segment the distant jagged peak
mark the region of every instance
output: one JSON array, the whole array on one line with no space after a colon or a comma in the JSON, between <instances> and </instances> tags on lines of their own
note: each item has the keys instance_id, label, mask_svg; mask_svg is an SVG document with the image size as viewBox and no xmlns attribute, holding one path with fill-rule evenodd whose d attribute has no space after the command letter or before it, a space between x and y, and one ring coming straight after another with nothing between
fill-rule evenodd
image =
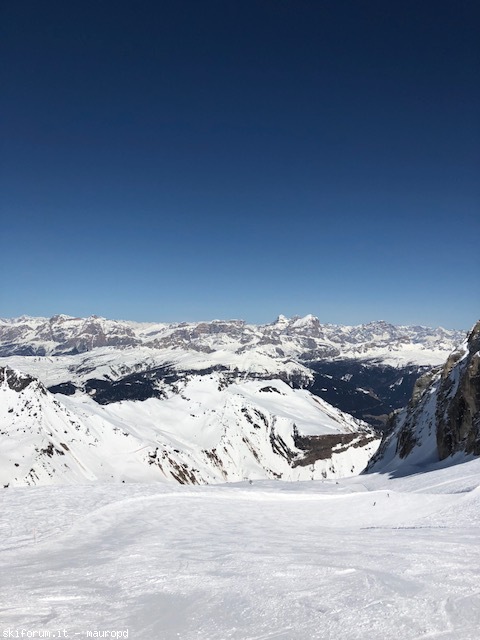
<instances>
[{"instance_id":1,"label":"distant jagged peak","mask_svg":"<svg viewBox=\"0 0 480 640\"><path fill-rule=\"evenodd\" d=\"M364 324L364 326L375 326L390 327L394 326L389 322L383 319L379 319L381 320L374 320Z\"/></svg>"},{"instance_id":2,"label":"distant jagged peak","mask_svg":"<svg viewBox=\"0 0 480 640\"><path fill-rule=\"evenodd\" d=\"M304 316L295 315L290 318L280 313L276 319L270 326L281 328L291 328L298 329L306 327L307 328L314 326L316 327L320 325L319 319L312 314L308 314Z\"/></svg>"},{"instance_id":3,"label":"distant jagged peak","mask_svg":"<svg viewBox=\"0 0 480 640\"><path fill-rule=\"evenodd\" d=\"M275 332L283 332L287 331L291 324L291 320L286 316L282 314L279 314L274 322L268 323L259 329L265 329L269 334L272 330Z\"/></svg>"},{"instance_id":4,"label":"distant jagged peak","mask_svg":"<svg viewBox=\"0 0 480 640\"><path fill-rule=\"evenodd\" d=\"M22 324L45 322L49 319L45 317L39 317L24 315L20 316L11 318L1 318L0 321L1 322L9 325Z\"/></svg>"},{"instance_id":5,"label":"distant jagged peak","mask_svg":"<svg viewBox=\"0 0 480 640\"><path fill-rule=\"evenodd\" d=\"M312 314L307 314L306 316L300 317L295 318L292 324L293 327L298 328L302 327L321 326L318 318Z\"/></svg>"},{"instance_id":6,"label":"distant jagged peak","mask_svg":"<svg viewBox=\"0 0 480 640\"><path fill-rule=\"evenodd\" d=\"M62 322L75 320L77 321L81 320L81 318L72 316L65 314L56 314L49 318L49 323L51 324L58 323L62 323Z\"/></svg>"},{"instance_id":7,"label":"distant jagged peak","mask_svg":"<svg viewBox=\"0 0 480 640\"><path fill-rule=\"evenodd\" d=\"M191 324L197 325L204 324L224 326L226 327L230 326L241 327L245 326L246 322L242 319L234 318L224 320L217 318L210 321L205 321Z\"/></svg>"},{"instance_id":8,"label":"distant jagged peak","mask_svg":"<svg viewBox=\"0 0 480 640\"><path fill-rule=\"evenodd\" d=\"M467 337L467 343L470 347L470 349L476 352L480 351L480 320L478 320L469 333Z\"/></svg>"}]
</instances>

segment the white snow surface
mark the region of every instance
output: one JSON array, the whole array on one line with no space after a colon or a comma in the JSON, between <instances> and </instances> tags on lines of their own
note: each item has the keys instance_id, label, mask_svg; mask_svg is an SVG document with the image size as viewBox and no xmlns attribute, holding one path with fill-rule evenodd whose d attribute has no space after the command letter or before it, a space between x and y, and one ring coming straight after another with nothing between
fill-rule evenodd
<instances>
[{"instance_id":1,"label":"white snow surface","mask_svg":"<svg viewBox=\"0 0 480 640\"><path fill-rule=\"evenodd\" d=\"M269 481L200 487L154 484L106 484L3 489L0 528L0 629L4 632L62 632L66 638L87 637L87 632L143 640L280 640L433 640L478 640L480 624L480 530L480 459L430 472L396 478L381 474L365 475L347 479L289 483Z\"/></svg>"}]
</instances>

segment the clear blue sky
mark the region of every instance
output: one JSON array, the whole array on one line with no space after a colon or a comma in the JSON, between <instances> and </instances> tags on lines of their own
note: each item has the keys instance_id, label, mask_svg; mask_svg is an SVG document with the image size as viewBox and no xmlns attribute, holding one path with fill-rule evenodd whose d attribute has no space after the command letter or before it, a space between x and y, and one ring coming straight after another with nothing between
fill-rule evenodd
<instances>
[{"instance_id":1,"label":"clear blue sky","mask_svg":"<svg viewBox=\"0 0 480 640\"><path fill-rule=\"evenodd\" d=\"M266 323L276 316L313 313L324 322L352 324L374 320L468 328L480 315L480 190L479 186L480 112L480 5L473 1L216 0L122 1L25 0L1 3L1 238L3 274L0 292L0 316L69 314L158 321L233 318Z\"/></svg>"}]
</instances>

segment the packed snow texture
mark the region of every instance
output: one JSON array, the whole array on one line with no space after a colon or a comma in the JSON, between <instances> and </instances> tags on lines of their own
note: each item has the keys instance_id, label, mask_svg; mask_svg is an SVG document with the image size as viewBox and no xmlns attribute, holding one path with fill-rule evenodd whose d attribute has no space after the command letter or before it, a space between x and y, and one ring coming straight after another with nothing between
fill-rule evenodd
<instances>
[{"instance_id":1,"label":"packed snow texture","mask_svg":"<svg viewBox=\"0 0 480 640\"><path fill-rule=\"evenodd\" d=\"M312 639L331 640L478 640L480 624L479 554L480 498L480 459L422 474L393 479L377 474L346 479L290 483L267 481L200 487L130 484L26 488L13 488L2 492L0 567L1 631L65 631L67 637L87 637L87 633L118 631L136 640Z\"/></svg>"}]
</instances>

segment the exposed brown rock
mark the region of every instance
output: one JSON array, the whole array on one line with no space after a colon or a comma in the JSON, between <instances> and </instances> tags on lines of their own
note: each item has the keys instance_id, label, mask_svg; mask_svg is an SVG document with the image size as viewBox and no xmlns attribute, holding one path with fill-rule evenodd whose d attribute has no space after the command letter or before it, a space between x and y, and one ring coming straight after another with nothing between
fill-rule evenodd
<instances>
[{"instance_id":1,"label":"exposed brown rock","mask_svg":"<svg viewBox=\"0 0 480 640\"><path fill-rule=\"evenodd\" d=\"M415 465L421 464L423 460L429 464L433 461L431 441L433 436L439 462L455 454L480 455L480 320L473 328L464 344L450 355L442 368L437 368L420 378L416 383L411 400L405 410L392 414L379 449L368 465L367 470L380 470L387 464L392 471L392 465L398 465L400 460L407 459L416 449L426 444L424 458L420 449L415 459Z\"/></svg>"},{"instance_id":2,"label":"exposed brown rock","mask_svg":"<svg viewBox=\"0 0 480 640\"><path fill-rule=\"evenodd\" d=\"M480 455L480 320L472 330L467 339L467 354L460 352L455 353L448 359L444 370L438 396L436 416L437 424L437 441L439 456L441 460L459 451L463 451L467 454Z\"/></svg>"}]
</instances>

